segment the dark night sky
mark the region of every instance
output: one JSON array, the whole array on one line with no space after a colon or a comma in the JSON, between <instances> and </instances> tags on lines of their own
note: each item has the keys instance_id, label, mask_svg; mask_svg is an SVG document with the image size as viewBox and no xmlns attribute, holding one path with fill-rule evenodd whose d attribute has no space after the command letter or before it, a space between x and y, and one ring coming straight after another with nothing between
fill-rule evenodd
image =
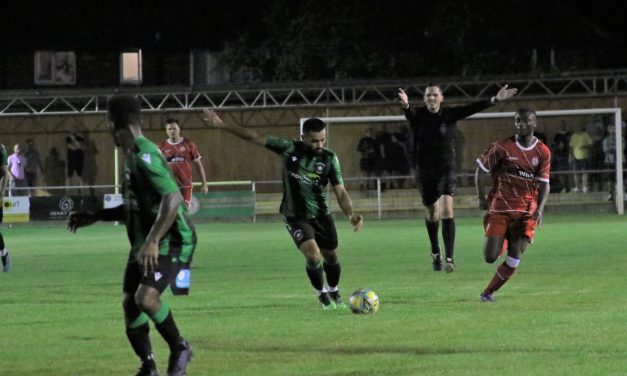
<instances>
[{"instance_id":1,"label":"dark night sky","mask_svg":"<svg viewBox=\"0 0 627 376\"><path fill-rule=\"evenodd\" d=\"M33 1L11 2L0 0L4 6L0 10L0 15L3 46L10 49L52 48L105 49L140 45L149 47L156 42L182 49L193 47L220 47L221 42L238 31L247 28L259 28L259 15L262 2L250 2L238 0L223 1L153 1L149 2L131 1L66 1L62 0L48 1Z\"/></svg>"},{"instance_id":2,"label":"dark night sky","mask_svg":"<svg viewBox=\"0 0 627 376\"><path fill-rule=\"evenodd\" d=\"M221 49L225 41L245 32L263 39L272 20L263 17L274 4L282 4L288 9L285 13L298 14L299 5L309 0L274 0L252 1L233 0L163 1L71 1L67 0L45 1L19 1L0 0L0 44L5 51L42 49L111 50L132 47L188 50L194 48ZM568 0L477 0L429 2L409 1L341 0L353 7L355 18L363 14L370 17L366 27L365 35L378 43L377 51L388 49L424 52L425 41L433 30L439 34L438 43L456 43L456 25L463 25L468 31L464 36L467 42L484 49L492 49L500 53L509 53L517 49L546 48L554 47L592 53L607 54L615 68L621 65L627 67L627 1L588 1L581 5L574 5ZM350 29L350 20L338 19L338 25ZM319 0L313 4L331 3L331 0Z\"/></svg>"}]
</instances>

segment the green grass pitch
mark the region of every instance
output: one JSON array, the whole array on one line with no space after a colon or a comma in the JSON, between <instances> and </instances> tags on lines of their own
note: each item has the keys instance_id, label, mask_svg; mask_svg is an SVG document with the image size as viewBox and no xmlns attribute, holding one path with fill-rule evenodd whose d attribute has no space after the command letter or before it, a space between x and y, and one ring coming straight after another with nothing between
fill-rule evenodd
<instances>
[{"instance_id":1,"label":"green grass pitch","mask_svg":"<svg viewBox=\"0 0 627 376\"><path fill-rule=\"evenodd\" d=\"M367 221L361 233L353 233L345 221L338 222L343 273L340 287L346 299L355 288L368 287L378 292L382 304L377 315L355 316L349 310L322 312L304 272L304 259L294 247L282 223L210 223L198 225L199 242L193 266L191 295L184 298L165 293L182 333L194 347L195 357L188 370L188 375L250 376L448 375L624 375L627 369L626 218L615 215L547 215L543 229L536 232L536 241L526 252L517 273L496 295L497 303L479 303L478 296L497 266L483 262L481 218L457 219L456 272L449 274L432 272L423 219ZM73 236L61 226L1 228L12 257L12 271L0 274L0 375L132 375L139 364L125 338L120 298L122 273L128 248L124 227L105 223L82 229ZM150 331L161 374L165 374L168 351L155 329Z\"/></svg>"}]
</instances>

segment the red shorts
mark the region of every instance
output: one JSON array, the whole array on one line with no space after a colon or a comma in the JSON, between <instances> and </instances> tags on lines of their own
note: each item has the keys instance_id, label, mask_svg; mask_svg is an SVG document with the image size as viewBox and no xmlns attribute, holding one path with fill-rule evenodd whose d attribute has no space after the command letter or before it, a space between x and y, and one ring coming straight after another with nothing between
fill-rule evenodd
<instances>
[{"instance_id":1,"label":"red shorts","mask_svg":"<svg viewBox=\"0 0 627 376\"><path fill-rule=\"evenodd\" d=\"M484 218L485 237L503 237L507 239L516 239L525 236L531 241L533 238L536 221L527 213L491 212L493 213L487 213Z\"/></svg>"}]
</instances>

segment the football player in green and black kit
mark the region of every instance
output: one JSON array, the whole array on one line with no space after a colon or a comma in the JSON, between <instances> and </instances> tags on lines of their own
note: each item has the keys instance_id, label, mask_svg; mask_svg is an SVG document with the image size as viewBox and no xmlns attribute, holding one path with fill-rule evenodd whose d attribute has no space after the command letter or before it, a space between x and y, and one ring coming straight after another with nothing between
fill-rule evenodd
<instances>
[{"instance_id":1,"label":"football player in green and black kit","mask_svg":"<svg viewBox=\"0 0 627 376\"><path fill-rule=\"evenodd\" d=\"M243 139L268 149L280 155L283 168L283 186L284 192L280 210L285 220L286 226L294 242L306 259L306 271L312 285L317 292L319 300L325 310L347 307L342 301L338 288L341 271L337 250L338 242L336 230L329 206L326 187L329 182L336 195L339 206L348 219L355 231L359 231L363 222L362 216L354 214L351 200L343 184L339 162L335 153L324 147L326 139L326 130L324 122L316 118L308 119L303 126L302 142L271 136L264 137L237 125L224 123L214 111L204 108L205 123L223 129ZM327 287L323 284L326 276Z\"/></svg>"},{"instance_id":2,"label":"football player in green and black kit","mask_svg":"<svg viewBox=\"0 0 627 376\"><path fill-rule=\"evenodd\" d=\"M98 220L125 221L131 249L124 276L123 289L123 304L127 336L133 349L142 362L138 375L158 375L149 337L149 320L153 321L157 330L169 345L170 353L167 375L184 375L192 354L191 346L181 337L168 305L160 299L160 295L177 276L180 266L190 261L196 245L196 234L178 186L163 156L156 145L142 135L139 102L132 96L113 96L108 103L108 121L115 143L124 153L124 204L120 207L93 212L81 211L70 214L68 228L73 232Z\"/></svg>"},{"instance_id":3,"label":"football player in green and black kit","mask_svg":"<svg viewBox=\"0 0 627 376\"><path fill-rule=\"evenodd\" d=\"M3 221L3 211L4 205L3 201L9 177L9 172L7 166L7 162L8 156L4 145L0 144L0 223L4 222ZM0 253L2 264L3 272L8 272L10 267L9 254L5 247L4 238L0 232Z\"/></svg>"}]
</instances>

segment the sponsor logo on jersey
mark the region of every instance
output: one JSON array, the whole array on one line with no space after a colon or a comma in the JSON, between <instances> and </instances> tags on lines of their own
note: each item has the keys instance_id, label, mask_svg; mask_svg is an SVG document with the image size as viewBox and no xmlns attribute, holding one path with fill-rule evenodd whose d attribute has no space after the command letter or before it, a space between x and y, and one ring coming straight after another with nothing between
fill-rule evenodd
<instances>
[{"instance_id":1,"label":"sponsor logo on jersey","mask_svg":"<svg viewBox=\"0 0 627 376\"><path fill-rule=\"evenodd\" d=\"M294 178L305 184L314 185L319 185L319 179L320 177L316 174L311 173L307 173L307 175L303 175L295 173L290 171L289 173L290 177Z\"/></svg>"},{"instance_id":2,"label":"sponsor logo on jersey","mask_svg":"<svg viewBox=\"0 0 627 376\"><path fill-rule=\"evenodd\" d=\"M520 177L527 179L534 179L535 177L535 175L534 174L524 170L518 169L517 171L517 175Z\"/></svg>"},{"instance_id":3,"label":"sponsor logo on jersey","mask_svg":"<svg viewBox=\"0 0 627 376\"><path fill-rule=\"evenodd\" d=\"M169 158L168 162L176 163L185 162L185 159L186 158L177 156L178 157L173 157Z\"/></svg>"},{"instance_id":4,"label":"sponsor logo on jersey","mask_svg":"<svg viewBox=\"0 0 627 376\"><path fill-rule=\"evenodd\" d=\"M518 158L517 157L509 156L506 158L510 161L517 161Z\"/></svg>"}]
</instances>

